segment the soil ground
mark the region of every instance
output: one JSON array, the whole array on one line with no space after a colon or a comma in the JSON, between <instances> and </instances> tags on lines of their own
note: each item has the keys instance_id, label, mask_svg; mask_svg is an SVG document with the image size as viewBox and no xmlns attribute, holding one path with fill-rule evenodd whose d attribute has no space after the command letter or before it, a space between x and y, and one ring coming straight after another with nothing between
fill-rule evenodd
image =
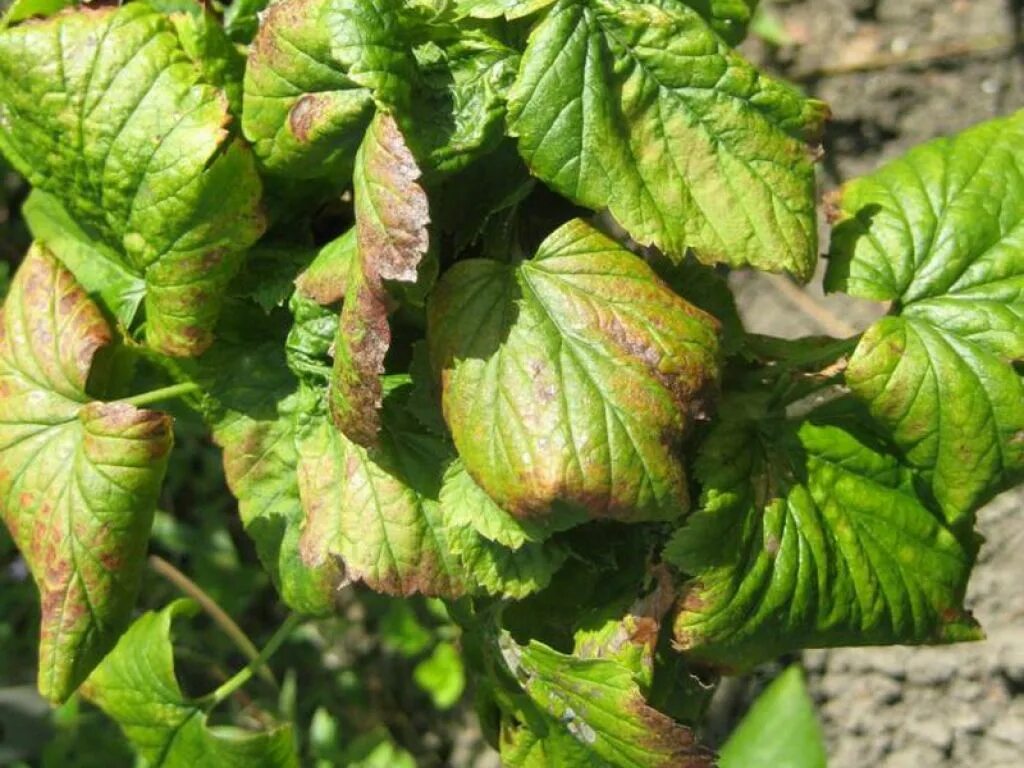
<instances>
[{"instance_id":1,"label":"soil ground","mask_svg":"<svg viewBox=\"0 0 1024 768\"><path fill-rule=\"evenodd\" d=\"M1021 43L1024 0L765 0L764 4L791 42L775 50L756 41L747 45L747 53L829 103L833 111L821 173L823 191L870 170L921 141L961 130L976 122L1024 108L1024 48ZM994 500L979 516L979 526L986 539L969 590L968 604L989 635L982 643L937 648L873 648L807 652L803 657L829 745L830 768L1018 768L1024 763L1024 493L1017 491ZM749 330L792 336L824 332L839 335L863 329L882 308L837 297L824 297L814 285L803 290L782 278L737 273L733 278ZM716 700L713 727L725 731L745 709L751 697L780 667L771 665L750 681L727 681Z\"/></svg>"}]
</instances>

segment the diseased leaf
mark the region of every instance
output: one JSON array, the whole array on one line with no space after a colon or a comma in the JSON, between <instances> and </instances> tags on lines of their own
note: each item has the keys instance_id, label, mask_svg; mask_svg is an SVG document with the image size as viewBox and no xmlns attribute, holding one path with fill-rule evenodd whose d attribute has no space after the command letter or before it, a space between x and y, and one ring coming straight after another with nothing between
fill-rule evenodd
<instances>
[{"instance_id":1,"label":"diseased leaf","mask_svg":"<svg viewBox=\"0 0 1024 768\"><path fill-rule=\"evenodd\" d=\"M578 219L549 236L533 259L516 266L485 260L462 261L449 270L434 293L429 309L428 338L435 367L442 375L444 413L466 470L497 504L519 518L545 517L560 502L586 511L587 515L633 521L675 518L687 508L685 476L674 450L694 418L704 413L716 390L718 357L717 323L672 293L642 260Z\"/></svg>"},{"instance_id":2,"label":"diseased leaf","mask_svg":"<svg viewBox=\"0 0 1024 768\"><path fill-rule=\"evenodd\" d=\"M249 55L244 82L245 100L242 121L243 133L253 144L254 152L268 171L275 175L301 179L321 179L339 189L350 180L356 151L373 113L371 93L348 76L346 67L331 55L332 39L325 20L325 12L332 4L331 0L282 0L270 6Z\"/></svg>"},{"instance_id":3,"label":"diseased leaf","mask_svg":"<svg viewBox=\"0 0 1024 768\"><path fill-rule=\"evenodd\" d=\"M418 182L420 170L394 120L381 112L373 120L357 156L354 186L356 213L356 234L359 263L349 278L335 345L335 362L331 393L331 414L337 426L352 440L362 445L374 445L380 428L379 411L382 394L380 377L391 338L387 317L390 301L383 280L416 283L420 264L429 246L429 206L426 194Z\"/></svg>"},{"instance_id":4,"label":"diseased leaf","mask_svg":"<svg viewBox=\"0 0 1024 768\"><path fill-rule=\"evenodd\" d=\"M701 449L695 471L702 488L700 508L675 535L665 551L666 560L694 578L685 584L675 627L676 645L691 657L736 672L798 648L950 642L980 638L977 624L961 605L977 545L973 539L962 543L917 496L913 474L856 427L864 420L856 411L851 415L812 415L802 423L786 423L771 419L746 421L734 403Z\"/></svg>"},{"instance_id":5,"label":"diseased leaf","mask_svg":"<svg viewBox=\"0 0 1024 768\"><path fill-rule=\"evenodd\" d=\"M723 747L719 759L721 768L750 768L754 766L772 766L776 768L826 768L827 756L822 732L814 711L814 704L807 690L800 666L793 665L780 675L759 697Z\"/></svg>"},{"instance_id":6,"label":"diseased leaf","mask_svg":"<svg viewBox=\"0 0 1024 768\"><path fill-rule=\"evenodd\" d=\"M224 289L237 268L243 251L261 234L264 225L259 203L261 188L249 151L225 129L230 120L224 95L201 81L202 73L183 51L175 27L167 17L140 1L115 9L87 10L24 24L0 32L0 149L32 184L58 197L78 226L111 249L129 272L145 280L146 340L154 349L177 357L198 354L210 344Z\"/></svg>"},{"instance_id":7,"label":"diseased leaf","mask_svg":"<svg viewBox=\"0 0 1024 768\"><path fill-rule=\"evenodd\" d=\"M681 0L560 0L533 32L509 104L510 128L533 172L560 193L581 204L609 211L638 243L657 246L678 260L692 247L701 261L788 271L805 280L812 274L817 256L813 152L806 144L816 142L827 108L760 74L729 47L698 12ZM693 3L719 13L725 2Z\"/></svg>"},{"instance_id":8,"label":"diseased leaf","mask_svg":"<svg viewBox=\"0 0 1024 768\"><path fill-rule=\"evenodd\" d=\"M630 671L616 660L584 659L560 653L536 641L519 647L506 634L502 639L502 651L506 663L531 699L550 717L549 726L556 723L586 748L582 753L592 759L623 768L709 768L714 765L712 753L698 744L693 732L648 705Z\"/></svg>"},{"instance_id":9,"label":"diseased leaf","mask_svg":"<svg viewBox=\"0 0 1024 768\"><path fill-rule=\"evenodd\" d=\"M38 688L51 701L63 701L74 691L113 644L128 621L137 592L156 501L173 441L169 416L124 404L91 401L85 387L95 353L111 341L111 332L99 310L55 259L38 245L33 247L15 276L0 319L0 510L13 538L29 566L40 592L42 613Z\"/></svg>"},{"instance_id":10,"label":"diseased leaf","mask_svg":"<svg viewBox=\"0 0 1024 768\"><path fill-rule=\"evenodd\" d=\"M420 593L453 598L466 594L485 594L521 597L544 587L565 558L564 551L540 544L523 544L516 552L484 539L472 525L451 517L451 507L439 503L445 467L451 458L446 444L436 436L424 434L413 419L393 406L385 416L378 447L370 451L352 442L328 424L314 421L300 438L299 486L306 515L301 544L304 562L317 569L338 562L347 580L361 580L374 590L397 595ZM408 395L408 384L392 397L402 399Z\"/></svg>"},{"instance_id":11,"label":"diseased leaf","mask_svg":"<svg viewBox=\"0 0 1024 768\"><path fill-rule=\"evenodd\" d=\"M1024 356L1024 111L1010 117L979 125L956 137L925 144L872 175L849 183L843 190L831 250L827 287L863 297L894 302L893 315L876 322L864 335L846 370L847 383L869 406L872 416L887 427L910 463L922 471L949 523L969 531L975 510L993 494L1024 477L1024 380L1014 367Z\"/></svg>"},{"instance_id":12,"label":"diseased leaf","mask_svg":"<svg viewBox=\"0 0 1024 768\"><path fill-rule=\"evenodd\" d=\"M226 768L297 768L299 764L295 739L290 725L280 725L259 733L235 727L209 725L207 712L199 701L191 700L182 693L175 675L171 628L174 618L195 614L196 606L188 601L179 599L160 611L144 613L124 635L110 654L94 672L85 685L86 695L120 726L145 763L153 768L188 768L199 765L222 766Z\"/></svg>"}]
</instances>

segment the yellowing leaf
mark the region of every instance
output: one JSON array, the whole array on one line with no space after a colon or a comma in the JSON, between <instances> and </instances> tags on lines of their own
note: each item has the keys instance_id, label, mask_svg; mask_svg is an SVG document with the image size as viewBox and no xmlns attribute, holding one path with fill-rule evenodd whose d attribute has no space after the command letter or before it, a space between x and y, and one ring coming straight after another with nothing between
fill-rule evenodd
<instances>
[{"instance_id":1,"label":"yellowing leaf","mask_svg":"<svg viewBox=\"0 0 1024 768\"><path fill-rule=\"evenodd\" d=\"M702 415L717 391L718 326L715 320L681 299L659 280L647 264L584 222L576 219L549 236L533 259L516 266L485 260L460 261L444 277L430 301L428 335L432 358L442 378L444 413L462 461L472 478L502 507L518 517L549 516L562 503L594 516L629 521L671 519L685 511L688 502L684 472L675 450L694 418Z\"/></svg>"},{"instance_id":2,"label":"yellowing leaf","mask_svg":"<svg viewBox=\"0 0 1024 768\"><path fill-rule=\"evenodd\" d=\"M229 133L230 116L225 94L205 82L201 69L189 58L170 19L141 1L120 7L66 13L0 30L0 150L32 184L57 198L83 233L105 245L131 274L145 281L146 342L169 355L192 356L209 346L227 284L236 271L243 252L262 234L261 187L250 151Z\"/></svg>"},{"instance_id":3,"label":"yellowing leaf","mask_svg":"<svg viewBox=\"0 0 1024 768\"><path fill-rule=\"evenodd\" d=\"M110 330L98 309L51 254L35 246L16 273L0 319L0 509L15 541L29 565L41 595L42 617L40 644L39 687L44 696L60 702L70 695L111 647L127 623L135 599L156 501L172 442L171 421L164 413L138 409L128 404L92 402L85 389L94 354L111 339Z\"/></svg>"}]
</instances>

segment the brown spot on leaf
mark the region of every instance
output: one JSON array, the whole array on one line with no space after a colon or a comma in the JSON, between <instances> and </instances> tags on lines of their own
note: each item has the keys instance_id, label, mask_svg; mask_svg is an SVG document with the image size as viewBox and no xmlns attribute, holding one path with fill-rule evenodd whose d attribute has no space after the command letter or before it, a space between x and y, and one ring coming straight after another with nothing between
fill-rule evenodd
<instances>
[{"instance_id":1,"label":"brown spot on leaf","mask_svg":"<svg viewBox=\"0 0 1024 768\"><path fill-rule=\"evenodd\" d=\"M331 387L331 413L335 423L351 440L365 446L376 445L380 428L381 385L380 378L391 339L388 315L392 303L383 280L416 282L418 267L429 246L429 207L426 193L419 184L420 170L394 119L379 112L368 130L357 159L355 194L357 241L361 269L350 284L341 314L335 346L335 361Z\"/></svg>"},{"instance_id":2,"label":"brown spot on leaf","mask_svg":"<svg viewBox=\"0 0 1024 768\"><path fill-rule=\"evenodd\" d=\"M698 743L696 736L692 730L676 722L668 716L649 706L642 697L638 696L629 703L630 708L637 715L645 727L641 743L649 749L652 757L658 761L650 764L661 768L714 768L715 764L714 752Z\"/></svg>"},{"instance_id":3,"label":"brown spot on leaf","mask_svg":"<svg viewBox=\"0 0 1024 768\"><path fill-rule=\"evenodd\" d=\"M323 110L323 99L320 94L310 93L304 95L296 101L289 113L289 124L292 134L301 142L307 142L313 125L320 117Z\"/></svg>"}]
</instances>

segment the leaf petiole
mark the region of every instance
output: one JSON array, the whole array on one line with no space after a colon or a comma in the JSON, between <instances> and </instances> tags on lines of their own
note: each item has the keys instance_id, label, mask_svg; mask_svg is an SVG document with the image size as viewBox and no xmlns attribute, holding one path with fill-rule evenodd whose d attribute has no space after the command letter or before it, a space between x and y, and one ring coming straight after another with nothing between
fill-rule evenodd
<instances>
[{"instance_id":1,"label":"leaf petiole","mask_svg":"<svg viewBox=\"0 0 1024 768\"><path fill-rule=\"evenodd\" d=\"M152 570L170 582L181 591L197 602L202 609L221 629L243 654L251 661L255 661L259 656L259 652L255 645L233 619L217 604L215 600L193 581L173 565L157 555L151 555L148 561ZM270 670L266 669L260 675L276 689L279 685Z\"/></svg>"},{"instance_id":2,"label":"leaf petiole","mask_svg":"<svg viewBox=\"0 0 1024 768\"><path fill-rule=\"evenodd\" d=\"M304 617L293 613L288 616L256 657L249 664L212 692L200 700L204 704L208 705L211 709L229 697L248 682L253 676L264 667L271 656L275 653L296 627L304 621Z\"/></svg>"},{"instance_id":3,"label":"leaf petiole","mask_svg":"<svg viewBox=\"0 0 1024 768\"><path fill-rule=\"evenodd\" d=\"M177 398L201 391L201 386L193 382L186 382L161 388L122 399L120 401L137 407L151 404L155 402Z\"/></svg>"}]
</instances>

